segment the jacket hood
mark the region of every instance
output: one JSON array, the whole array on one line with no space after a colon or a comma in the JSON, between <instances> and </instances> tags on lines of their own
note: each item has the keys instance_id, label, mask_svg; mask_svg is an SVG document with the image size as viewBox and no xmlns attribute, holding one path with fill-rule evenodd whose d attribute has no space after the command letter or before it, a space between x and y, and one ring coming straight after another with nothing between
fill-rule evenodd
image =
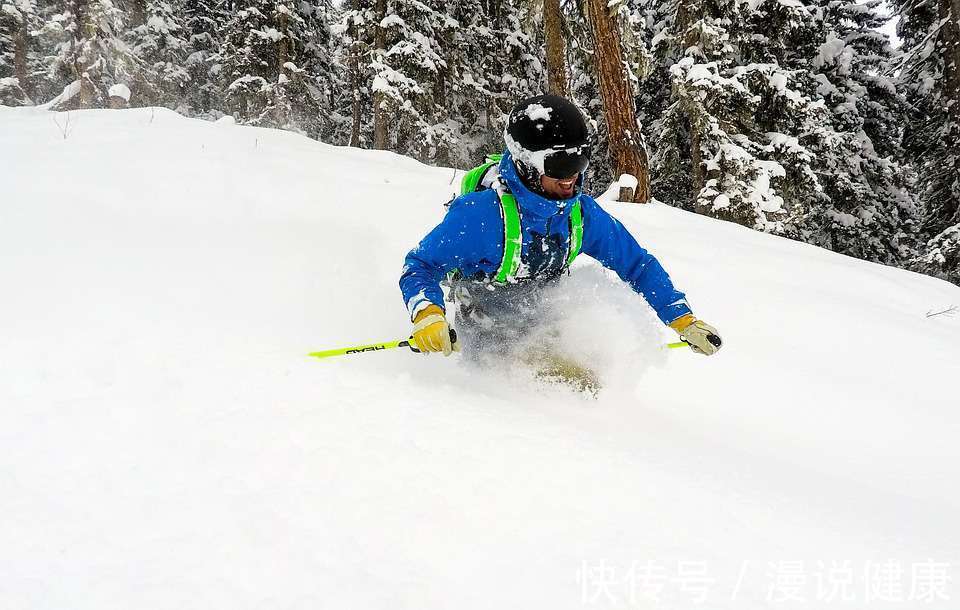
<instances>
[{"instance_id":1,"label":"jacket hood","mask_svg":"<svg viewBox=\"0 0 960 610\"><path fill-rule=\"evenodd\" d=\"M505 150L499 168L499 174L508 189L517 200L519 205L524 212L546 217L572 206L573 202L581 196L583 183L583 173L578 179L574 195L570 198L557 200L548 198L533 192L527 188L519 176L510 152Z\"/></svg>"}]
</instances>

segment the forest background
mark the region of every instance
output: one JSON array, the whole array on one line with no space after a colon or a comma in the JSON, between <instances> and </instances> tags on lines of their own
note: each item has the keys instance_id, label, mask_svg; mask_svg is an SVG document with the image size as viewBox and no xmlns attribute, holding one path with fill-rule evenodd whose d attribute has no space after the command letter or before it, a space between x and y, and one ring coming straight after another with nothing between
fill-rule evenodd
<instances>
[{"instance_id":1,"label":"forest background","mask_svg":"<svg viewBox=\"0 0 960 610\"><path fill-rule=\"evenodd\" d=\"M394 151L433 165L468 168L502 148L502 123L514 102L547 91L573 98L590 118L597 141L588 181L602 189L622 173L636 175L639 185L629 196L639 203L651 199L870 260L960 282L960 0L786 0L365 0L331 1L115 0L0 0L0 105L41 105L52 110L160 105L189 116L214 120L230 115L239 123L290 130L333 144ZM896 45L888 32L895 23Z\"/></svg>"}]
</instances>

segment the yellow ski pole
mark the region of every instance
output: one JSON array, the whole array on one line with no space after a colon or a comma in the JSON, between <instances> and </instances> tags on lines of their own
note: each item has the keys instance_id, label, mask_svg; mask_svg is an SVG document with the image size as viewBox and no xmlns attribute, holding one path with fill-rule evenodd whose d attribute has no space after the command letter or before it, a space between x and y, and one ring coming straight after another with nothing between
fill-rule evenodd
<instances>
[{"instance_id":1,"label":"yellow ski pole","mask_svg":"<svg viewBox=\"0 0 960 610\"><path fill-rule=\"evenodd\" d=\"M404 347L409 347L414 353L420 353L412 337L408 339L377 343L313 352L308 354L308 356L320 359L339 356L381 351L389 349ZM456 344L457 338L455 330L451 328L450 331L451 342Z\"/></svg>"},{"instance_id":2,"label":"yellow ski pole","mask_svg":"<svg viewBox=\"0 0 960 610\"><path fill-rule=\"evenodd\" d=\"M379 351L402 347L409 347L417 352L409 340L400 340L347 347L320 351L309 353L308 356L321 359L338 356L356 354Z\"/></svg>"}]
</instances>

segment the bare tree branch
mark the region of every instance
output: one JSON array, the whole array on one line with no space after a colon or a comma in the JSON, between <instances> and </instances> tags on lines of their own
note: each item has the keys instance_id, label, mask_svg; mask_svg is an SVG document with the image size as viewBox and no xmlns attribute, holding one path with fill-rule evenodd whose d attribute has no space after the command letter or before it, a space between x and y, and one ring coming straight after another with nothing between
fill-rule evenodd
<instances>
[{"instance_id":1,"label":"bare tree branch","mask_svg":"<svg viewBox=\"0 0 960 610\"><path fill-rule=\"evenodd\" d=\"M932 310L927 312L926 317L929 318L934 317L940 315L945 315L951 317L958 312L958 308L956 305L952 305L944 310L938 311L934 311Z\"/></svg>"}]
</instances>

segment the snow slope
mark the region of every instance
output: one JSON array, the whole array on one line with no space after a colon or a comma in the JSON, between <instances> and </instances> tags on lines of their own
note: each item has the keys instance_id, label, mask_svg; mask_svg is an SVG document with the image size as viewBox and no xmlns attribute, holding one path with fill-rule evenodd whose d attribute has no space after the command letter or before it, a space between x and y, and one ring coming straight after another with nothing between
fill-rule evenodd
<instances>
[{"instance_id":1,"label":"snow slope","mask_svg":"<svg viewBox=\"0 0 960 610\"><path fill-rule=\"evenodd\" d=\"M441 216L454 170L431 168L395 154L327 146L289 133L188 120L162 109L75 112L66 114L0 108L0 608L17 609L600 608L955 608L960 595L960 447L960 316L925 314L960 303L960 288L931 278L864 262L659 205L605 204L660 258L699 314L722 331L726 347L712 359L656 346L672 338L641 300L590 261L579 262L559 303L561 339L599 366L608 385L597 401L535 383L519 371L479 372L457 360L392 351L321 362L305 358L307 351L405 336L409 327L396 283L403 255Z\"/></svg>"}]
</instances>

